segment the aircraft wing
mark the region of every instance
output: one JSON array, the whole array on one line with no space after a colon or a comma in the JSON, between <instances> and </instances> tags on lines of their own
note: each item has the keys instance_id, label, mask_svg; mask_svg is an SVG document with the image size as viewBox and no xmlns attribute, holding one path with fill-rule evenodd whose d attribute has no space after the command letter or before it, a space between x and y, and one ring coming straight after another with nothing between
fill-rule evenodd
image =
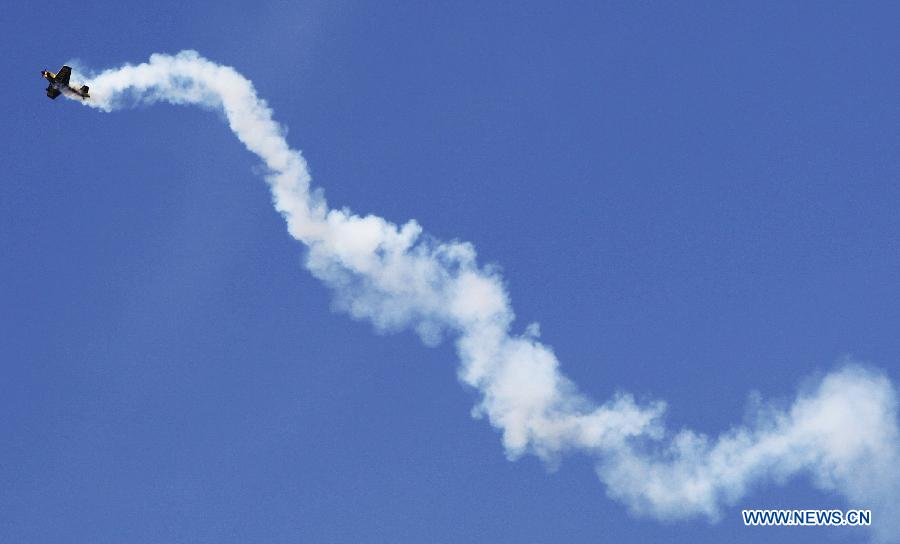
<instances>
[{"instance_id":1,"label":"aircraft wing","mask_svg":"<svg viewBox=\"0 0 900 544\"><path fill-rule=\"evenodd\" d=\"M68 85L71 72L71 68L64 65L56 75L55 80L63 85Z\"/></svg>"},{"instance_id":2,"label":"aircraft wing","mask_svg":"<svg viewBox=\"0 0 900 544\"><path fill-rule=\"evenodd\" d=\"M47 90L47 96L52 99L54 99L61 94L61 91L60 91L51 85L47 87L46 92Z\"/></svg>"}]
</instances>

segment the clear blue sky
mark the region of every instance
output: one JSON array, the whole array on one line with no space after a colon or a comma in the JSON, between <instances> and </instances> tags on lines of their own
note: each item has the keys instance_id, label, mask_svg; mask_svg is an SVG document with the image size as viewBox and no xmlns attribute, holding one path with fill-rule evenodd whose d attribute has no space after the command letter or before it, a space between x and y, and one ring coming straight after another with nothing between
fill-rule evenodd
<instances>
[{"instance_id":1,"label":"clear blue sky","mask_svg":"<svg viewBox=\"0 0 900 544\"><path fill-rule=\"evenodd\" d=\"M97 69L191 48L250 77L304 154L331 204L401 222L414 217L438 238L472 240L484 261L501 265L521 324L536 320L573 381L599 401L618 389L669 402L668 423L715 434L741 421L750 391L788 400L803 380L851 355L900 379L900 201L899 10L894 4L801 3L678 5L469 3L448 5L375 2L142 3L14 2L0 16L6 62L0 148L0 542L168 543L173 542L804 542L864 540L866 533L852 530L742 527L739 508L866 508L814 490L804 478L756 489L715 523L638 520L606 495L587 458L571 455L553 473L533 457L507 462L496 430L467 416L476 397L457 383L452 345L425 349L410 332L384 336L331 310L331 294L302 268L303 248L287 236L252 157L214 113L168 105L106 114L45 98L39 71L74 59Z\"/></svg>"}]
</instances>

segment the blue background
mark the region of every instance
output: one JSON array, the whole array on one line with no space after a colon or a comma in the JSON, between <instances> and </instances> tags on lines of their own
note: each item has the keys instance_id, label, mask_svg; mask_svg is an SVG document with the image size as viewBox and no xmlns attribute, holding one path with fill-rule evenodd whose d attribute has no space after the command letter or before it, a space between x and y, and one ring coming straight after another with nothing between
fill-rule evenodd
<instances>
[{"instance_id":1,"label":"blue background","mask_svg":"<svg viewBox=\"0 0 900 544\"><path fill-rule=\"evenodd\" d=\"M467 415L476 398L456 382L452 344L428 350L410 332L378 337L369 326L330 311L330 294L302 268L303 248L288 237L251 156L214 113L163 105L107 115L45 96L39 71L75 59L96 70L190 47L247 75L288 128L290 145L302 149L330 203L401 222L416 217L432 235L474 241L484 262L501 264L521 326L536 319L568 375L596 400L621 389L670 402L669 424L715 434L741 422L750 391L787 403L803 380L852 356L900 376L900 224L897 6L890 3L649 4L631 2L570 4L359 2L143 3L17 2L4 4L0 27L5 53L0 151L0 542L218 542L852 542L868 539L863 529L744 528L739 508L866 508L814 490L805 477L754 489L716 523L637 520L606 496L588 457L569 455L554 473L531 457L508 463L495 430Z\"/></svg>"}]
</instances>

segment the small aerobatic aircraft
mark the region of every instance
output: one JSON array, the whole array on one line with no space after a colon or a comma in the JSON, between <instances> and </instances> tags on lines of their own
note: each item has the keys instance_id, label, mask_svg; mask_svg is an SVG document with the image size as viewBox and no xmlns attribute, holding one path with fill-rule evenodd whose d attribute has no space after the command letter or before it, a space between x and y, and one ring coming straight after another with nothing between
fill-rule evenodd
<instances>
[{"instance_id":1,"label":"small aerobatic aircraft","mask_svg":"<svg viewBox=\"0 0 900 544\"><path fill-rule=\"evenodd\" d=\"M89 98L88 91L89 87L85 85L79 88L69 87L69 80L71 73L71 68L64 65L57 74L44 70L41 72L43 77L47 79L50 83L46 90L47 96L52 99L56 99L63 92L75 95L84 99Z\"/></svg>"}]
</instances>

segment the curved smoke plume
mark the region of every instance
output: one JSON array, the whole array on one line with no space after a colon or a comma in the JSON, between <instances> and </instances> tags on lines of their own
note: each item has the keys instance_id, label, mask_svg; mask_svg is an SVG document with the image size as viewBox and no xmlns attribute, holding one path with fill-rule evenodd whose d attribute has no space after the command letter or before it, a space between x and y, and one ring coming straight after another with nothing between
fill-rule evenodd
<instances>
[{"instance_id":1,"label":"curved smoke plume","mask_svg":"<svg viewBox=\"0 0 900 544\"><path fill-rule=\"evenodd\" d=\"M787 410L759 408L753 421L713 438L687 430L667 431L663 425L664 402L638 404L630 394L620 394L600 405L583 396L563 373L551 348L538 341L536 326L516 335L511 330L514 315L501 277L490 267L479 266L471 243L441 242L425 235L415 220L399 226L375 215L358 216L345 209L330 209L320 191L311 191L311 179L301 152L290 148L266 103L257 96L252 83L230 67L218 65L189 50L173 56L156 54L146 63L108 70L88 79L93 98L82 103L108 112L141 103L168 102L221 110L237 138L264 162L275 207L286 220L290 235L308 247L307 268L335 291L338 306L355 318L370 320L378 330L414 329L429 346L445 336L453 337L460 360L459 379L480 393L473 415L486 418L502 433L503 444L510 459L529 452L549 460L569 450L583 451L596 459L596 471L611 496L625 502L633 512L660 518L719 517L722 506L735 503L755 484L769 480L782 481L796 474L808 474L816 487L841 493L852 507L872 508L876 534L887 539L898 533L900 482L896 391L890 381L881 373L851 365L830 374L799 395Z\"/></svg>"}]
</instances>

